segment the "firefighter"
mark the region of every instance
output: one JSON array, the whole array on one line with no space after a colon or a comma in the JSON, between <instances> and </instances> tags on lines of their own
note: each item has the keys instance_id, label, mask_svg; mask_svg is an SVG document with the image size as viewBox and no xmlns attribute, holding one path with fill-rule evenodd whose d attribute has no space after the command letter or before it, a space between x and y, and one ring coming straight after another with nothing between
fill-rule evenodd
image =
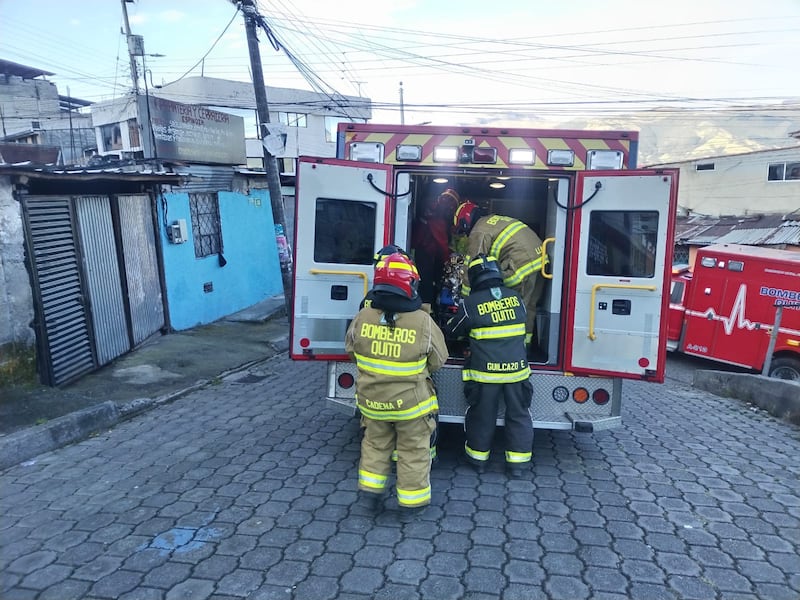
<instances>
[{"instance_id":1,"label":"firefighter","mask_svg":"<svg viewBox=\"0 0 800 600\"><path fill-rule=\"evenodd\" d=\"M412 226L411 246L414 251L415 260L421 276L420 288L419 292L423 303L434 305L441 289L441 285L444 273L444 266L450 255L450 220L460 202L460 196L456 190L448 188L434 199L414 222Z\"/></svg>"},{"instance_id":2,"label":"firefighter","mask_svg":"<svg viewBox=\"0 0 800 600\"><path fill-rule=\"evenodd\" d=\"M445 325L446 332L456 337L469 335L470 352L463 369L464 393L468 406L465 418L465 459L480 472L484 471L489 459L500 399L505 401L505 462L508 473L513 477L523 477L532 457L533 430L530 412L532 389L525 345L526 308L520 295L503 284L503 277L495 257L479 254L469 264L468 271L471 293L460 304L457 312Z\"/></svg>"},{"instance_id":3,"label":"firefighter","mask_svg":"<svg viewBox=\"0 0 800 600\"><path fill-rule=\"evenodd\" d=\"M391 452L396 448L398 456L396 489L399 506L404 510L403 518L409 518L426 507L431 501L430 475L431 459L429 440L435 429L438 402L430 375L443 365L447 358L447 349L442 333L428 313L422 310L418 291L419 277L412 261L403 254L395 253L381 259L376 266L371 304L361 309L348 328L344 346L357 366L356 398L364 429L358 473L358 487L362 502L374 510L380 508L391 469Z\"/></svg>"},{"instance_id":4,"label":"firefighter","mask_svg":"<svg viewBox=\"0 0 800 600\"><path fill-rule=\"evenodd\" d=\"M398 253L402 255L406 258L410 258L406 252L400 247L395 244L388 244L377 251L373 258L373 266L377 267L378 263L391 254ZM438 440L438 412L436 418L436 427L430 438L430 454L432 462L438 462L437 444ZM367 306L371 306L375 292L374 288L367 292L365 297L360 304L359 310ZM426 312L431 313L430 305L426 305L423 301L421 308ZM398 454L396 448L392 454L392 461L396 463ZM419 278L417 269L412 260L413 273ZM420 277L420 289L422 285Z\"/></svg>"},{"instance_id":5,"label":"firefighter","mask_svg":"<svg viewBox=\"0 0 800 600\"><path fill-rule=\"evenodd\" d=\"M469 200L459 205L453 219L454 235L468 235L467 250L461 275L462 289L462 296L467 296L470 292L467 275L467 270L472 258L482 253L496 257L503 277L504 285L515 290L523 299L527 313L527 321L525 327L525 341L527 349L531 349L535 327L536 305L541 295L543 287L543 278L538 276L547 260L542 251L542 240L524 223L514 218L497 215L487 215L483 209Z\"/></svg>"}]
</instances>

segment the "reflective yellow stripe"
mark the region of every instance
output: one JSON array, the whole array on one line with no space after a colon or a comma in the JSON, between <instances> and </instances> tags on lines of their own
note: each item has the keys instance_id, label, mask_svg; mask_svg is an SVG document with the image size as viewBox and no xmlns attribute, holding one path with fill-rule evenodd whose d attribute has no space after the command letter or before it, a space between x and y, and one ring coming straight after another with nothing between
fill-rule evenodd
<instances>
[{"instance_id":1,"label":"reflective yellow stripe","mask_svg":"<svg viewBox=\"0 0 800 600\"><path fill-rule=\"evenodd\" d=\"M430 449L430 453L431 459L435 459L437 456L437 446L431 446Z\"/></svg>"},{"instance_id":2,"label":"reflective yellow stripe","mask_svg":"<svg viewBox=\"0 0 800 600\"><path fill-rule=\"evenodd\" d=\"M518 232L526 227L524 223L517 221L502 230L492 245L489 254L499 258L501 250L510 238Z\"/></svg>"},{"instance_id":3,"label":"reflective yellow stripe","mask_svg":"<svg viewBox=\"0 0 800 600\"><path fill-rule=\"evenodd\" d=\"M519 453L519 452L506 451L505 456L506 462L516 464L530 462L532 456L532 452Z\"/></svg>"},{"instance_id":4,"label":"reflective yellow stripe","mask_svg":"<svg viewBox=\"0 0 800 600\"><path fill-rule=\"evenodd\" d=\"M488 461L490 453L490 451L478 451L471 448L465 442L465 453L471 458L475 460L482 461Z\"/></svg>"},{"instance_id":5,"label":"reflective yellow stripe","mask_svg":"<svg viewBox=\"0 0 800 600\"><path fill-rule=\"evenodd\" d=\"M397 487L397 496L398 504L402 506L416 506L429 503L431 498L431 488L429 486L420 490L403 490Z\"/></svg>"},{"instance_id":6,"label":"reflective yellow stripe","mask_svg":"<svg viewBox=\"0 0 800 600\"><path fill-rule=\"evenodd\" d=\"M532 339L532 333L526 333L525 337L525 341L526 345L529 345L531 343Z\"/></svg>"},{"instance_id":7,"label":"reflective yellow stripe","mask_svg":"<svg viewBox=\"0 0 800 600\"><path fill-rule=\"evenodd\" d=\"M474 381L482 383L511 383L523 381L530 376L530 369L526 368L521 370L506 373L486 372L470 369L463 369L462 376L463 381Z\"/></svg>"},{"instance_id":8,"label":"reflective yellow stripe","mask_svg":"<svg viewBox=\"0 0 800 600\"><path fill-rule=\"evenodd\" d=\"M359 484L372 489L381 490L385 488L387 479L387 475L381 475L359 469Z\"/></svg>"},{"instance_id":9,"label":"reflective yellow stripe","mask_svg":"<svg viewBox=\"0 0 800 600\"><path fill-rule=\"evenodd\" d=\"M393 450L392 452L391 459L393 462L397 462L398 460L398 455L397 450Z\"/></svg>"},{"instance_id":10,"label":"reflective yellow stripe","mask_svg":"<svg viewBox=\"0 0 800 600\"><path fill-rule=\"evenodd\" d=\"M430 398L408 409L400 410L386 410L384 411L371 409L363 405L357 406L364 416L377 420L385 421L402 420L410 420L428 414L428 413L438 411L438 402L436 396L431 396Z\"/></svg>"},{"instance_id":11,"label":"reflective yellow stripe","mask_svg":"<svg viewBox=\"0 0 800 600\"><path fill-rule=\"evenodd\" d=\"M466 284L462 284L461 289L461 295L463 296L467 296L469 295L471 290L470 286Z\"/></svg>"},{"instance_id":12,"label":"reflective yellow stripe","mask_svg":"<svg viewBox=\"0 0 800 600\"><path fill-rule=\"evenodd\" d=\"M469 336L475 339L493 339L508 338L525 335L525 325L521 323L509 325L476 328L471 330Z\"/></svg>"},{"instance_id":13,"label":"reflective yellow stripe","mask_svg":"<svg viewBox=\"0 0 800 600\"><path fill-rule=\"evenodd\" d=\"M542 269L542 265L543 261L541 257L524 265L518 269L511 275L504 279L504 284L508 287L512 287L519 284L526 277Z\"/></svg>"},{"instance_id":14,"label":"reflective yellow stripe","mask_svg":"<svg viewBox=\"0 0 800 600\"><path fill-rule=\"evenodd\" d=\"M427 356L415 361L410 361L398 362L370 357L354 352L358 368L368 372L399 377L406 377L420 374L424 371L427 360Z\"/></svg>"}]
</instances>

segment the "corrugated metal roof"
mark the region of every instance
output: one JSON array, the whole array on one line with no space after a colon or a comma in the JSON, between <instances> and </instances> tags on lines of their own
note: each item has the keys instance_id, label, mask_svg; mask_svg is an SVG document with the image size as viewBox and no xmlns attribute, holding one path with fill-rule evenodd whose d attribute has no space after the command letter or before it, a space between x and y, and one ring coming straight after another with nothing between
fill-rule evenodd
<instances>
[{"instance_id":1,"label":"corrugated metal roof","mask_svg":"<svg viewBox=\"0 0 800 600\"><path fill-rule=\"evenodd\" d=\"M699 246L717 243L751 245L800 245L800 221L787 219L784 215L771 214L736 217L732 216L714 217L694 216L677 218L675 239L678 244Z\"/></svg>"},{"instance_id":2,"label":"corrugated metal roof","mask_svg":"<svg viewBox=\"0 0 800 600\"><path fill-rule=\"evenodd\" d=\"M129 165L103 168L97 167L49 167L35 166L31 161L21 163L7 164L0 164L0 175L23 175L36 178L92 179L119 179L136 180L163 181L176 184L180 179L180 174L160 170L156 171L152 168L141 165Z\"/></svg>"}]
</instances>

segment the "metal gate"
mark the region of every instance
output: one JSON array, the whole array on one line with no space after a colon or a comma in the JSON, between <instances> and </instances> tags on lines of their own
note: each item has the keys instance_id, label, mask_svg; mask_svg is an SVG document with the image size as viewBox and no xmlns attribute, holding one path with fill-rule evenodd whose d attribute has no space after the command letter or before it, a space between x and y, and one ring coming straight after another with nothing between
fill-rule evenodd
<instances>
[{"instance_id":1,"label":"metal gate","mask_svg":"<svg viewBox=\"0 0 800 600\"><path fill-rule=\"evenodd\" d=\"M164 326L164 307L160 282L151 204L149 195L122 195L117 197L124 266L127 288L128 309L130 313L133 345L137 345Z\"/></svg>"},{"instance_id":2,"label":"metal gate","mask_svg":"<svg viewBox=\"0 0 800 600\"><path fill-rule=\"evenodd\" d=\"M27 217L26 221L37 308L37 342L39 346L39 355L43 362L41 373L43 382L52 385L61 385L95 369L95 362L88 313L85 301L86 296L75 233L75 217L72 211L70 197L57 196L43 197L23 197L23 204Z\"/></svg>"},{"instance_id":3,"label":"metal gate","mask_svg":"<svg viewBox=\"0 0 800 600\"><path fill-rule=\"evenodd\" d=\"M42 362L41 373L43 382L52 385L62 385L112 361L163 327L165 322L153 219L149 195L139 194L114 196L28 196L23 199L25 211L37 308L37 336Z\"/></svg>"}]
</instances>

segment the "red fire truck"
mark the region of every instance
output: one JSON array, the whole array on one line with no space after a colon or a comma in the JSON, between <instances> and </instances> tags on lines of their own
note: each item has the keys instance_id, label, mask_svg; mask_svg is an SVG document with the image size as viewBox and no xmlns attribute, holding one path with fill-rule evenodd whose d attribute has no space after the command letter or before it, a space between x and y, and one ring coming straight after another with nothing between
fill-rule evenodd
<instances>
[{"instance_id":1,"label":"red fire truck","mask_svg":"<svg viewBox=\"0 0 800 600\"><path fill-rule=\"evenodd\" d=\"M297 360L328 361L328 400L354 412L355 368L344 351L344 333L371 284L374 251L391 242L413 253L414 227L424 227L421 217L427 204L448 187L493 213L521 219L538 233L549 261L543 276L546 289L537 308L536 351L530 362L533 390L532 417L536 428L594 431L620 425L623 378L663 383L666 354L665 346L677 184L676 170L635 170L639 135L631 131L584 131L361 124L350 123L339 125L336 159L300 157L296 191L294 301L291 328L290 356ZM466 406L462 392L463 344L449 339L450 360L434 377L442 422L462 422ZM441 324L458 298L441 298L432 304L432 315Z\"/></svg>"},{"instance_id":2,"label":"red fire truck","mask_svg":"<svg viewBox=\"0 0 800 600\"><path fill-rule=\"evenodd\" d=\"M754 370L762 371L768 356L770 360L768 375L778 378L800 380L800 252L796 252L733 244L718 244L698 250L692 271L687 267L674 270L669 310L668 349ZM779 327L772 341L778 306L782 307Z\"/></svg>"}]
</instances>

